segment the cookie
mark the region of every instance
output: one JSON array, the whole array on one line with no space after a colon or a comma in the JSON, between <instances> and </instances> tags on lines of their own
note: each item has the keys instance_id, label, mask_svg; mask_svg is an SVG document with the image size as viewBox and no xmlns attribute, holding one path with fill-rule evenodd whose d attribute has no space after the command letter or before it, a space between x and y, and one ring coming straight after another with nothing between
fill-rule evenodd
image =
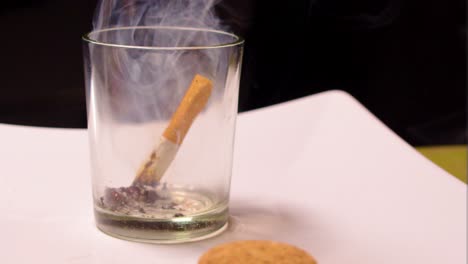
<instances>
[{"instance_id":1,"label":"cookie","mask_svg":"<svg viewBox=\"0 0 468 264\"><path fill-rule=\"evenodd\" d=\"M238 263L247 264L255 264L260 263L265 264L269 263L282 264L315 264L317 263L312 256L303 250L288 244L271 241L251 240L245 241L237 241L217 246L209 250L200 257L198 264L234 264Z\"/></svg>"}]
</instances>

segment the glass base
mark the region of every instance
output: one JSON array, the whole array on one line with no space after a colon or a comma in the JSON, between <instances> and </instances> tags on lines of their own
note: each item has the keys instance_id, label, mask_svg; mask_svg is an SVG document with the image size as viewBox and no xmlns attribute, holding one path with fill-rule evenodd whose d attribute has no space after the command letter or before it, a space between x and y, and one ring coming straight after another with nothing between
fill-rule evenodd
<instances>
[{"instance_id":1,"label":"glass base","mask_svg":"<svg viewBox=\"0 0 468 264\"><path fill-rule=\"evenodd\" d=\"M97 226L101 231L112 236L123 239L142 242L157 243L180 243L204 239L220 233L226 229L228 221L228 208L226 204L221 204L215 205L209 197L200 193L187 191L182 189L169 188L157 191L158 198L150 202L125 199L125 204L116 206L114 196L103 198L100 202L95 204L95 215ZM120 193L127 195L129 191L125 190Z\"/></svg>"},{"instance_id":2,"label":"glass base","mask_svg":"<svg viewBox=\"0 0 468 264\"><path fill-rule=\"evenodd\" d=\"M165 244L181 243L201 240L218 235L226 229L228 225L228 209L217 212L207 212L196 216L173 218L175 219L148 219L116 215L109 213L95 210L96 221L98 229L107 234L114 237L126 240L141 242Z\"/></svg>"}]
</instances>

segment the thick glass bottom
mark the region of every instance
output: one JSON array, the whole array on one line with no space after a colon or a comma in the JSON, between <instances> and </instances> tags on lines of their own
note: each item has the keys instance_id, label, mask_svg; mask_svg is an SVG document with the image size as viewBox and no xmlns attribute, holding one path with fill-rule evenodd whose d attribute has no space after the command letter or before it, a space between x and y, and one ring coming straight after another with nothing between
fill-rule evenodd
<instances>
[{"instance_id":1,"label":"thick glass bottom","mask_svg":"<svg viewBox=\"0 0 468 264\"><path fill-rule=\"evenodd\" d=\"M103 203L95 203L95 215L97 227L105 233L118 238L135 241L154 243L178 243L194 241L208 238L220 233L226 229L228 221L228 209L226 204L219 204L215 205L209 197L199 193L178 189L170 189L161 194L158 192L159 198L149 203L145 202L133 203L129 203L124 206L114 207L110 207Z\"/></svg>"}]
</instances>

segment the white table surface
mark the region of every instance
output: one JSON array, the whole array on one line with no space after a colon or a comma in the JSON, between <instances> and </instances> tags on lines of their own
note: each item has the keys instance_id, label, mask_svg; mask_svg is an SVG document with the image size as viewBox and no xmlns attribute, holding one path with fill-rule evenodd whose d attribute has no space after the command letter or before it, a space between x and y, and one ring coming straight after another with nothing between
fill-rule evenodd
<instances>
[{"instance_id":1,"label":"white table surface","mask_svg":"<svg viewBox=\"0 0 468 264\"><path fill-rule=\"evenodd\" d=\"M0 156L1 166L0 187L0 263L196 263L199 256L209 248L223 242L240 239L271 239L290 243L306 249L321 263L387 263L466 264L466 185L427 160L386 127L348 94L338 91L332 91L242 114L238 118L235 158L231 197L232 220L229 229L220 236L199 242L176 245L157 245L129 242L110 237L98 231L94 224L91 195L87 137L85 130L40 128L6 125L0 124Z\"/></svg>"}]
</instances>

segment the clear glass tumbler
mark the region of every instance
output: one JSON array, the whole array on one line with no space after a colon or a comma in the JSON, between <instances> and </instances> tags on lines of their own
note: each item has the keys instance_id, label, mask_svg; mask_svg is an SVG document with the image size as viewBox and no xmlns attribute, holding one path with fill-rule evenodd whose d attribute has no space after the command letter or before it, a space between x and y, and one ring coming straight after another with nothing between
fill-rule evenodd
<instances>
[{"instance_id":1,"label":"clear glass tumbler","mask_svg":"<svg viewBox=\"0 0 468 264\"><path fill-rule=\"evenodd\" d=\"M98 228L109 235L130 240L160 243L173 243L198 240L217 234L226 228L228 221L228 204L232 166L233 144L237 111L240 70L242 56L243 40L237 36L220 30L179 27L153 26L149 27L119 27L92 31L83 37L88 122L95 217Z\"/></svg>"}]
</instances>

